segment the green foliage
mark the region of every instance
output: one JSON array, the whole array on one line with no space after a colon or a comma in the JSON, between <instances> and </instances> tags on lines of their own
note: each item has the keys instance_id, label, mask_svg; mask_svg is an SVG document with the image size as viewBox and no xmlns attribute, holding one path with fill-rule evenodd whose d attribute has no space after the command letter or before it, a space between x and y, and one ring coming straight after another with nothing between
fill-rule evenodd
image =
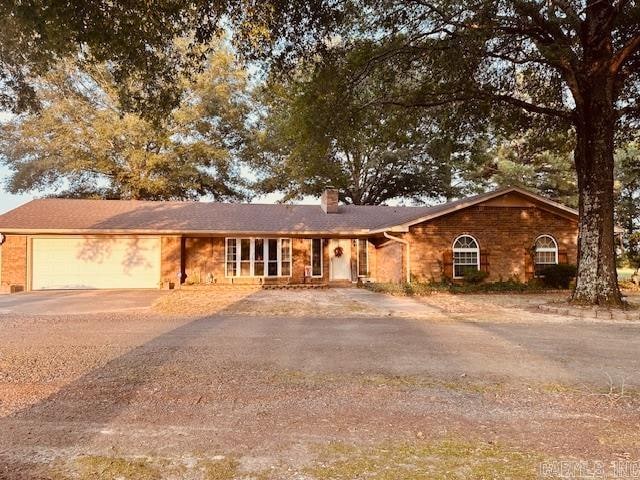
<instances>
[{"instance_id":1,"label":"green foliage","mask_svg":"<svg viewBox=\"0 0 640 480\"><path fill-rule=\"evenodd\" d=\"M517 132L507 137L494 139L486 157L486 162L479 165L475 171L469 171L464 175L471 183L485 187L493 185L502 186L520 186L572 207L577 207L578 203L577 180L573 160L573 150L575 146L575 138L571 131L563 130L557 132L547 131L538 125L523 132Z\"/></svg>"},{"instance_id":2,"label":"green foliage","mask_svg":"<svg viewBox=\"0 0 640 480\"><path fill-rule=\"evenodd\" d=\"M236 65L232 54L221 41L208 57L205 71L190 79L182 78L185 92L178 107L160 121L154 123L137 114L127 112L117 93L117 81L111 68L105 65L62 61L41 80L36 91L42 106L40 112L18 116L0 126L0 148L4 154L3 162L13 171L7 187L13 194L37 190L59 196L165 200L170 199L193 199L207 195L221 199L242 197L236 160L244 145L244 124L248 110L246 79L244 71Z\"/></svg>"},{"instance_id":3,"label":"green foliage","mask_svg":"<svg viewBox=\"0 0 640 480\"><path fill-rule=\"evenodd\" d=\"M625 230L627 235L631 235L638 229L640 229L640 148L637 142L630 142L616 152L615 180L616 203L615 208L616 220ZM632 245L628 248L633 249Z\"/></svg>"},{"instance_id":4,"label":"green foliage","mask_svg":"<svg viewBox=\"0 0 640 480\"><path fill-rule=\"evenodd\" d=\"M567 264L557 264L555 265L551 265L541 270L540 274L543 284L548 287L553 288L568 289L572 280L576 277L577 269L575 265Z\"/></svg>"},{"instance_id":5,"label":"green foliage","mask_svg":"<svg viewBox=\"0 0 640 480\"><path fill-rule=\"evenodd\" d=\"M468 270L464 272L463 279L464 282L470 284L480 284L489 276L488 272L481 270Z\"/></svg>"},{"instance_id":6,"label":"green foliage","mask_svg":"<svg viewBox=\"0 0 640 480\"><path fill-rule=\"evenodd\" d=\"M636 232L629 236L628 241L628 249L626 253L626 256L629 266L637 271L640 269L640 232Z\"/></svg>"},{"instance_id":7,"label":"green foliage","mask_svg":"<svg viewBox=\"0 0 640 480\"><path fill-rule=\"evenodd\" d=\"M442 132L443 119L425 115L418 110L409 111L395 106L376 103L372 100L385 94L388 85L385 77L373 75L354 85L352 76L362 59L371 53L372 45L364 42L351 52L335 49L321 62L310 62L299 67L291 77L273 76L260 96L265 108L255 140L253 164L261 176L256 188L263 192L281 191L289 199L310 195L318 195L329 185L337 188L344 202L356 204L379 204L394 198L412 198L422 202L425 197L450 196L452 179L461 161L454 154L463 148Z\"/></svg>"},{"instance_id":8,"label":"green foliage","mask_svg":"<svg viewBox=\"0 0 640 480\"><path fill-rule=\"evenodd\" d=\"M140 113L144 118L154 121L164 118L179 104L182 94L182 77L198 74L206 61L206 54L201 47L207 46L224 31L233 31L233 43L249 58L272 54L274 45L279 42L279 51L284 61L290 57L294 49L305 54L309 39L325 38L329 26L335 25L339 12L323 1L268 0L259 2L241 0L236 2L195 0L178 2L171 0L121 2L108 0L68 0L61 2L34 0L27 3L12 1L0 3L0 105L18 112L35 111L41 106L36 92L41 77L47 75L60 59L80 58L92 65L110 64L114 80L114 93L124 111ZM189 38L188 55L175 40L179 38Z\"/></svg>"}]
</instances>

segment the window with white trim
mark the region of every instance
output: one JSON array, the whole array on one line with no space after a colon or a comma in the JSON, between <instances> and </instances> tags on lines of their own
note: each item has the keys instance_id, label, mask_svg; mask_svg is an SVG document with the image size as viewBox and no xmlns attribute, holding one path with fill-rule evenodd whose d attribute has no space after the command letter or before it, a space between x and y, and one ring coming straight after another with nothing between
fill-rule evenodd
<instances>
[{"instance_id":1,"label":"window with white trim","mask_svg":"<svg viewBox=\"0 0 640 480\"><path fill-rule=\"evenodd\" d=\"M291 238L225 238L226 277L267 277L290 276L292 265Z\"/></svg>"},{"instance_id":2,"label":"window with white trim","mask_svg":"<svg viewBox=\"0 0 640 480\"><path fill-rule=\"evenodd\" d=\"M280 247L281 255L279 263L280 269L278 276L291 276L291 240L288 238L281 238L280 241Z\"/></svg>"},{"instance_id":3,"label":"window with white trim","mask_svg":"<svg viewBox=\"0 0 640 480\"><path fill-rule=\"evenodd\" d=\"M236 269L237 265L236 244L236 238L226 238L226 256L225 254L226 261L226 276L232 277L236 276L237 271Z\"/></svg>"},{"instance_id":4,"label":"window with white trim","mask_svg":"<svg viewBox=\"0 0 640 480\"><path fill-rule=\"evenodd\" d=\"M365 277L369 276L368 251L368 239L358 239L357 247L358 255L357 257L358 261L358 277Z\"/></svg>"},{"instance_id":5,"label":"window with white trim","mask_svg":"<svg viewBox=\"0 0 640 480\"><path fill-rule=\"evenodd\" d=\"M541 235L535 240L534 249L534 261L535 275L540 276L543 270L550 265L554 265L558 263L558 248L557 243L553 237L549 235Z\"/></svg>"},{"instance_id":6,"label":"window with white trim","mask_svg":"<svg viewBox=\"0 0 640 480\"><path fill-rule=\"evenodd\" d=\"M310 240L311 246L310 247L311 265L311 273L313 277L323 277L323 257L322 246L323 240L320 238L314 238Z\"/></svg>"},{"instance_id":7,"label":"window with white trim","mask_svg":"<svg viewBox=\"0 0 640 480\"><path fill-rule=\"evenodd\" d=\"M464 277L465 273L469 272L478 271L480 268L480 255L478 243L471 235L461 235L453 242L453 277L457 279Z\"/></svg>"}]
</instances>

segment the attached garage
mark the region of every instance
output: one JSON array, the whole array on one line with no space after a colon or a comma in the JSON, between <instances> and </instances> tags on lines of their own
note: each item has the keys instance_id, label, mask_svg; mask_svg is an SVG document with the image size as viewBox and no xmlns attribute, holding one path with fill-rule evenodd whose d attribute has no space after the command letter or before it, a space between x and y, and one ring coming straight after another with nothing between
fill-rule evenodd
<instances>
[{"instance_id":1,"label":"attached garage","mask_svg":"<svg viewBox=\"0 0 640 480\"><path fill-rule=\"evenodd\" d=\"M158 288L160 280L161 256L161 246L159 237L83 236L68 237L32 238L31 251L31 290L66 289L107 289L130 288Z\"/></svg>"}]
</instances>

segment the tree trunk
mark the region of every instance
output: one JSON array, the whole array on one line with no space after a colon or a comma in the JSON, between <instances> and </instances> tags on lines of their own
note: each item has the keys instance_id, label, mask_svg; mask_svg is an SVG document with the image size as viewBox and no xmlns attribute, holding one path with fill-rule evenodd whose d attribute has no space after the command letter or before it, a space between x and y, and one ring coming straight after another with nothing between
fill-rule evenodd
<instances>
[{"instance_id":1,"label":"tree trunk","mask_svg":"<svg viewBox=\"0 0 640 480\"><path fill-rule=\"evenodd\" d=\"M578 269L576 284L572 299L574 303L595 305L622 306L622 300L617 281L614 232L614 131L616 122L612 90L608 79L597 79L590 83L592 87L582 95L582 106L578 108L576 125L577 141L575 160L578 179L579 201L579 224Z\"/></svg>"}]
</instances>

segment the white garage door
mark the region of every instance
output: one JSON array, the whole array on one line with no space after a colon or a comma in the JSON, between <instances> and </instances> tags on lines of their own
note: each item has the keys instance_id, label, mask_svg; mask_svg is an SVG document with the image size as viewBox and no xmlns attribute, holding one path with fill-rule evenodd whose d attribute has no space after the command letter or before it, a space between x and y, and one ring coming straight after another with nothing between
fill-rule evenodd
<instances>
[{"instance_id":1,"label":"white garage door","mask_svg":"<svg viewBox=\"0 0 640 480\"><path fill-rule=\"evenodd\" d=\"M34 238L32 242L32 290L55 289L96 289L119 288L158 288L160 279L160 239L140 237L68 237L64 238Z\"/></svg>"}]
</instances>

